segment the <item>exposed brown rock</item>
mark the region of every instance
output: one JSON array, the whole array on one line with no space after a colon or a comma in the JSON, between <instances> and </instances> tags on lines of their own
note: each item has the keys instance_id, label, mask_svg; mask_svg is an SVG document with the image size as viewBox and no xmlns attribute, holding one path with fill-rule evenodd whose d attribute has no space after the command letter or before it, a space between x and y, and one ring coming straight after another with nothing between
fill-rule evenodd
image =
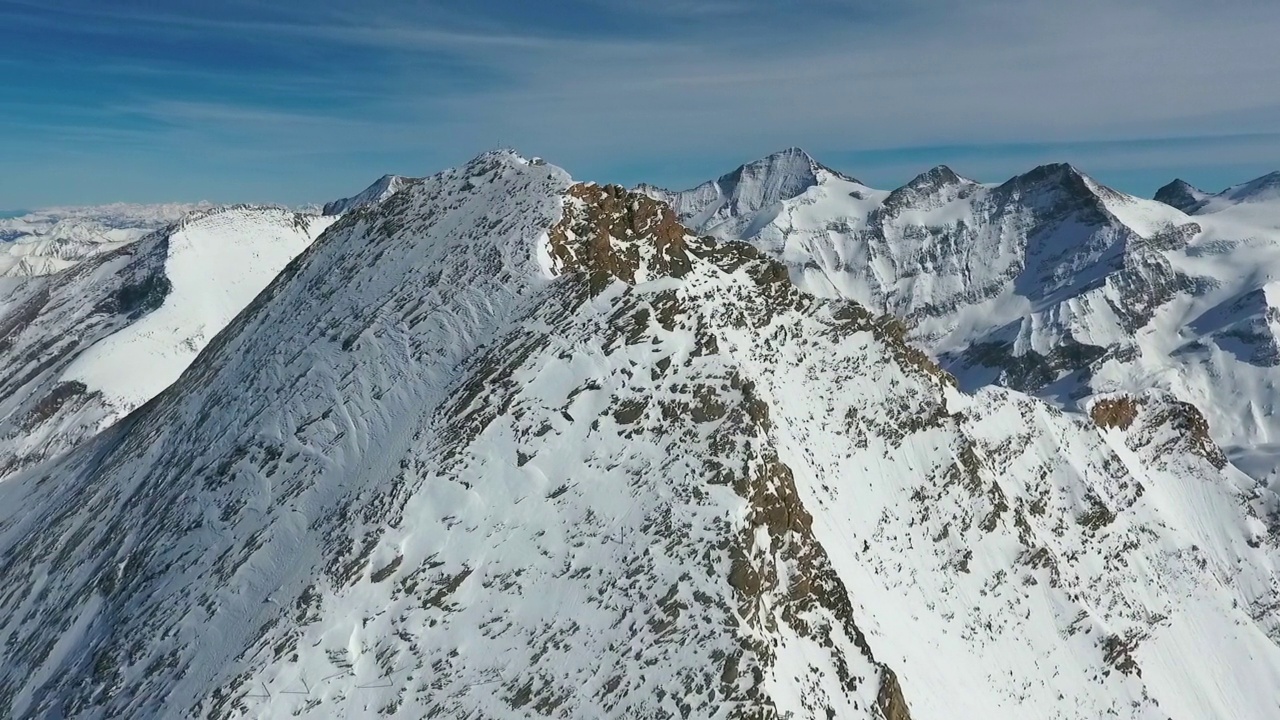
<instances>
[{"instance_id":1,"label":"exposed brown rock","mask_svg":"<svg viewBox=\"0 0 1280 720\"><path fill-rule=\"evenodd\" d=\"M1138 415L1139 405L1137 399L1127 396L1116 398L1103 399L1096 402L1090 410L1090 414L1095 424L1102 428L1118 428L1124 430L1129 428Z\"/></svg>"},{"instance_id":2,"label":"exposed brown rock","mask_svg":"<svg viewBox=\"0 0 1280 720\"><path fill-rule=\"evenodd\" d=\"M882 667L881 685L877 699L877 705L883 714L885 720L911 720L911 716L895 673L887 667Z\"/></svg>"},{"instance_id":3,"label":"exposed brown rock","mask_svg":"<svg viewBox=\"0 0 1280 720\"><path fill-rule=\"evenodd\" d=\"M1136 632L1130 632L1123 635L1109 635L1103 640L1102 647L1104 654L1104 661L1125 675L1136 675L1141 677L1142 673L1133 654L1139 643L1146 636Z\"/></svg>"},{"instance_id":4,"label":"exposed brown rock","mask_svg":"<svg viewBox=\"0 0 1280 720\"><path fill-rule=\"evenodd\" d=\"M1126 442L1134 450L1149 446L1157 456L1179 452L1190 452L1204 458L1216 467L1223 468L1227 463L1226 457L1211 436L1208 423L1202 412L1191 403L1172 399L1150 402L1129 395L1099 400L1090 410L1091 417L1099 427L1134 431ZM1172 430L1172 438L1157 437L1156 432L1162 428Z\"/></svg>"},{"instance_id":5,"label":"exposed brown rock","mask_svg":"<svg viewBox=\"0 0 1280 720\"><path fill-rule=\"evenodd\" d=\"M1226 466L1227 460L1224 454L1210 435L1208 422L1199 409L1189 402L1171 401L1168 405L1160 409L1150 421L1155 425L1165 425L1171 427L1184 442L1187 449L1205 458L1216 467L1221 468Z\"/></svg>"},{"instance_id":6,"label":"exposed brown rock","mask_svg":"<svg viewBox=\"0 0 1280 720\"><path fill-rule=\"evenodd\" d=\"M644 260L642 250L652 246L651 269L660 274L679 278L691 270L686 241L687 232L667 205L617 185L576 184L568 188L563 219L549 231L550 252L561 271L588 273L592 292L599 292L614 278L633 284Z\"/></svg>"}]
</instances>

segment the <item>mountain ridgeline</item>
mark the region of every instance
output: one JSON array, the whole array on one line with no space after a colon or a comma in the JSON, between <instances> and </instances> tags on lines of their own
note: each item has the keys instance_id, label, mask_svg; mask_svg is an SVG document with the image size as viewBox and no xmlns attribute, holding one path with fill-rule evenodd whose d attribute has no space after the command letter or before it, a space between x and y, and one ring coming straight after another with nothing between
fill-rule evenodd
<instances>
[{"instance_id":1,"label":"mountain ridgeline","mask_svg":"<svg viewBox=\"0 0 1280 720\"><path fill-rule=\"evenodd\" d=\"M730 189L723 180L680 193L641 187L638 191L667 200L697 232L750 243L785 262L799 287L821 297L846 298L903 320L911 340L929 352L969 390L995 384L1038 394L1065 408L1083 412L1095 397L1159 390L1204 408L1213 436L1239 464L1262 482L1280 482L1280 407L1274 383L1280 379L1280 175L1274 173L1212 195L1178 180L1161 189L1153 202L1108 189L1069 164L1045 165L994 186L965 179L946 167L934 168L893 192L876 190L838 174L796 171L806 163L761 160L743 167L785 167L786 179L757 179L753 186L793 188L780 199L756 189ZM731 205L733 213L707 214L700 208ZM731 197L759 198L758 202L731 202Z\"/></svg>"},{"instance_id":2,"label":"mountain ridgeline","mask_svg":"<svg viewBox=\"0 0 1280 720\"><path fill-rule=\"evenodd\" d=\"M1258 224L1266 187L1191 209L1123 196L1067 165L1043 166L1000 185L980 184L939 166L893 192L877 191L790 148L685 192L578 182L558 167L501 150L428 178L387 177L318 215L252 207L204 214L53 275L14 280L0 319L0 347L30 379L2 386L12 419L0 489L0 714L22 718L661 718L915 720L966 718L1266 718L1280 708L1280 498L1265 477L1276 331L1275 288L1263 273L1230 272L1247 255L1258 268L1280 256ZM173 377L147 380L123 370L159 357ZM261 262L250 283L234 284L246 257ZM193 267L227 269L203 285ZM79 343L41 344L74 331Z\"/></svg>"}]
</instances>

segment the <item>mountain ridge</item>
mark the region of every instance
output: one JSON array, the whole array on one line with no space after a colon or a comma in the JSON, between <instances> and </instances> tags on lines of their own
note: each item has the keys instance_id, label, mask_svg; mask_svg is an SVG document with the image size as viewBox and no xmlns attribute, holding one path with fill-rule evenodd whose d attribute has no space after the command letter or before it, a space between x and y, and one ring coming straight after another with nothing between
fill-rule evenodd
<instances>
[{"instance_id":1,"label":"mountain ridge","mask_svg":"<svg viewBox=\"0 0 1280 720\"><path fill-rule=\"evenodd\" d=\"M743 239L787 263L804 289L825 297L846 297L901 318L911 327L912 337L973 389L992 382L1039 394L1080 412L1090 394L1159 387L1206 408L1215 437L1249 465L1256 477L1267 478L1272 472L1258 448L1279 447L1280 425L1274 421L1275 398L1263 389L1277 342L1267 317L1280 311L1257 307L1250 316L1230 317L1214 307L1254 307L1247 298L1266 298L1267 277L1280 277L1263 238L1280 234L1280 207L1260 201L1204 213L1208 195L1190 197L1189 215L1165 202L1143 200L1108 188L1067 163L1043 165L998 184L959 183L940 169L932 180L927 172L890 193L829 181L735 224L711 224L698 229L725 239ZM1208 399L1216 394L1239 398L1253 409L1243 413ZM1266 176L1236 188L1267 188ZM1161 191L1166 202L1175 190L1192 192L1177 184ZM1180 313L1203 314L1203 320L1175 319ZM1253 263L1253 272L1236 271Z\"/></svg>"},{"instance_id":2,"label":"mountain ridge","mask_svg":"<svg viewBox=\"0 0 1280 720\"><path fill-rule=\"evenodd\" d=\"M416 180L405 176L386 174L374 182L363 191L354 196L328 202L323 205L321 215L339 215L366 207L377 205Z\"/></svg>"},{"instance_id":3,"label":"mountain ridge","mask_svg":"<svg viewBox=\"0 0 1280 720\"><path fill-rule=\"evenodd\" d=\"M77 449L0 481L0 572L15 581L0 592L0 706L17 716L134 717L670 717L862 719L1123 717L1143 720L1257 716L1280 703L1278 500L1219 450L1205 412L1157 387L1092 394L1075 414L1013 389L968 385L912 344L920 326L817 287L812 267L850 249L891 247L900 280L959 266L954 294L998 253L951 264L952 252L986 242L1069 251L996 269L1050 278L1040 309L1090 301L1102 308L1125 281L1149 298L1156 283L1196 277L1180 253L1202 247L1204 228L1161 227L1164 210L1095 188L1078 170L1049 168L1008 187L920 182L932 202L898 216L880 212L889 194L834 175L745 219L751 238L717 237L683 225L673 207L618 186L576 182L561 168L496 151L335 218L234 315L166 390ZM958 231L959 207L993 212L1004 232ZM1266 292L1210 322L1210 333L1269 306ZM933 226L959 233L935 253Z\"/></svg>"}]
</instances>

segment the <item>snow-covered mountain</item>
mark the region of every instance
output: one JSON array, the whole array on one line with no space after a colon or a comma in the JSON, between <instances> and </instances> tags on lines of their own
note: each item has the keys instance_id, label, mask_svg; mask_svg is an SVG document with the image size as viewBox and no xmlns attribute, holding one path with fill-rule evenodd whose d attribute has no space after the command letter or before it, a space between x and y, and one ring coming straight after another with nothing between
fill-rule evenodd
<instances>
[{"instance_id":1,"label":"snow-covered mountain","mask_svg":"<svg viewBox=\"0 0 1280 720\"><path fill-rule=\"evenodd\" d=\"M750 244L697 237L662 203L618 187L575 183L559 168L500 151L414 184L367 211L345 214L229 324L169 389L82 448L0 484L0 707L15 717L861 718L885 720L1071 718L1268 718L1280 708L1276 497L1225 460L1197 409L1157 391L1093 398L1086 418L1006 388L969 392L905 340L902 324L845 300L822 300L795 287L785 266ZM1064 259L1083 268L1099 263L1086 178L1056 167L1006 186L991 200L1034 197L1036 217L1073 232ZM940 171L915 189L932 198L996 193ZM845 189L838 178L806 189L800 198Z\"/></svg>"},{"instance_id":2,"label":"snow-covered mountain","mask_svg":"<svg viewBox=\"0 0 1280 720\"><path fill-rule=\"evenodd\" d=\"M1280 453L1280 263L1280 203L1273 199L1274 174L1211 196L1178 181L1161 189L1159 203L1108 189L1069 165L1048 165L993 186L966 179L941 166L890 192L874 190L846 178L825 174L790 198L783 197L729 223L711 217L697 229L720 238L745 240L787 263L800 287L819 296L848 298L906 321L911 340L926 348L971 389L995 383L1038 393L1064 407L1083 410L1090 398L1108 393L1164 390L1205 410L1214 437L1256 477L1279 480Z\"/></svg>"},{"instance_id":3,"label":"snow-covered mountain","mask_svg":"<svg viewBox=\"0 0 1280 720\"><path fill-rule=\"evenodd\" d=\"M354 196L328 202L323 206L322 215L341 215L350 211L379 204L415 181L417 179L388 174L380 178L360 193Z\"/></svg>"},{"instance_id":4,"label":"snow-covered mountain","mask_svg":"<svg viewBox=\"0 0 1280 720\"><path fill-rule=\"evenodd\" d=\"M739 167L715 180L684 191L669 191L650 185L640 185L635 189L639 192L672 206L681 222L703 230L720 226L725 233L731 228L734 234L742 234L760 211L797 196L824 181L834 179L856 182L820 164L800 148L792 147Z\"/></svg>"},{"instance_id":5,"label":"snow-covered mountain","mask_svg":"<svg viewBox=\"0 0 1280 720\"><path fill-rule=\"evenodd\" d=\"M1158 201L1187 213L1193 212L1196 207L1203 203L1210 194L1193 186L1181 179L1176 179L1158 189L1153 198Z\"/></svg>"},{"instance_id":6,"label":"snow-covered mountain","mask_svg":"<svg viewBox=\"0 0 1280 720\"><path fill-rule=\"evenodd\" d=\"M118 248L90 255L57 274L0 278L0 361L8 371L0 379L0 482L24 466L62 454L134 410L172 383L207 343L334 219L271 208L235 206L189 212L183 220Z\"/></svg>"},{"instance_id":7,"label":"snow-covered mountain","mask_svg":"<svg viewBox=\"0 0 1280 720\"><path fill-rule=\"evenodd\" d=\"M1189 214L1199 216L1218 215L1220 220L1229 218L1237 222L1280 230L1280 170L1213 194L1196 189L1180 180L1176 180L1158 191L1155 199L1178 208Z\"/></svg>"},{"instance_id":8,"label":"snow-covered mountain","mask_svg":"<svg viewBox=\"0 0 1280 720\"><path fill-rule=\"evenodd\" d=\"M49 275L70 268L84 259L114 250L181 219L190 212L210 209L208 203L147 205L117 204L99 206L47 208L0 220L0 277L19 277Z\"/></svg>"},{"instance_id":9,"label":"snow-covered mountain","mask_svg":"<svg viewBox=\"0 0 1280 720\"><path fill-rule=\"evenodd\" d=\"M1 222L14 239L0 245L0 355L12 372L0 384L0 482L23 467L65 453L139 407L177 379L204 346L298 254L337 218L331 215L374 206L414 180L387 175L355 197L325 205L333 214L320 215L320 208L294 210L273 206L186 204L148 205L123 204L43 209Z\"/></svg>"}]
</instances>

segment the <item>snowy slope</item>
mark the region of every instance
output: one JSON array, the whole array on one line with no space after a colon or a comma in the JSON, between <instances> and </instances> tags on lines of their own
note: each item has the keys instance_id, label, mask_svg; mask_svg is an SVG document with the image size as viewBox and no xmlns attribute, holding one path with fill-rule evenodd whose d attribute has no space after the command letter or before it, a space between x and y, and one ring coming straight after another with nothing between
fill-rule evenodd
<instances>
[{"instance_id":1,"label":"snowy slope","mask_svg":"<svg viewBox=\"0 0 1280 720\"><path fill-rule=\"evenodd\" d=\"M148 205L117 204L98 206L51 208L29 212L13 218L0 218L0 277L21 277L47 275L67 269L87 258L113 250L180 219L189 212L209 208L208 203Z\"/></svg>"},{"instance_id":2,"label":"snowy slope","mask_svg":"<svg viewBox=\"0 0 1280 720\"><path fill-rule=\"evenodd\" d=\"M1280 202L1273 201L1273 175L1209 196L1178 182L1161 190L1164 203L1140 199L1106 188L1071 166L1050 164L996 185L985 185L960 177L946 167L935 168L889 194L830 177L731 226L715 222L699 229L719 237L745 240L786 262L802 288L821 296L849 298L905 320L912 339L938 358L971 389L994 383L1040 393L1061 406L1082 409L1092 395L1160 389L1197 405L1207 414L1214 437L1258 479L1280 479L1273 471L1280 463L1280 310L1275 283L1280 280ZM1185 204L1194 214L1189 216L1172 205Z\"/></svg>"},{"instance_id":3,"label":"snowy slope","mask_svg":"<svg viewBox=\"0 0 1280 720\"><path fill-rule=\"evenodd\" d=\"M415 179L388 174L380 178L360 193L354 196L329 202L324 205L322 211L322 215L341 215L350 211L379 204L415 181Z\"/></svg>"},{"instance_id":4,"label":"snowy slope","mask_svg":"<svg viewBox=\"0 0 1280 720\"><path fill-rule=\"evenodd\" d=\"M197 353L333 220L274 208L229 207L194 212L181 222L50 276L0 279L0 359L8 370L0 383L0 481L19 468L66 451L149 400L174 381Z\"/></svg>"},{"instance_id":5,"label":"snowy slope","mask_svg":"<svg viewBox=\"0 0 1280 720\"><path fill-rule=\"evenodd\" d=\"M1213 195L1196 190L1196 201L1183 209L1189 214L1199 216L1215 215L1215 220L1264 227L1280 231L1280 170L1232 187ZM1156 199L1168 203L1172 198L1158 195Z\"/></svg>"},{"instance_id":6,"label":"snowy slope","mask_svg":"<svg viewBox=\"0 0 1280 720\"><path fill-rule=\"evenodd\" d=\"M1269 718L1280 709L1275 500L1222 458L1195 409L1156 393L1100 399L1085 419L1007 389L968 394L904 339L901 325L848 302L820 300L795 288L785 268L749 245L695 238L659 203L613 186L575 185L561 169L493 152L338 221L215 339L170 389L83 449L0 485L0 593L0 705L17 717L880 718L887 720L993 718Z\"/></svg>"},{"instance_id":7,"label":"snowy slope","mask_svg":"<svg viewBox=\"0 0 1280 720\"><path fill-rule=\"evenodd\" d=\"M638 186L637 191L671 206L679 219L690 227L708 231L720 228L722 233L743 234L744 224L753 222L759 213L774 207L781 202L795 197L826 180L835 179L856 182L820 164L800 148L792 147L743 165L713 181L709 181L689 190L674 192L648 185Z\"/></svg>"}]
</instances>

